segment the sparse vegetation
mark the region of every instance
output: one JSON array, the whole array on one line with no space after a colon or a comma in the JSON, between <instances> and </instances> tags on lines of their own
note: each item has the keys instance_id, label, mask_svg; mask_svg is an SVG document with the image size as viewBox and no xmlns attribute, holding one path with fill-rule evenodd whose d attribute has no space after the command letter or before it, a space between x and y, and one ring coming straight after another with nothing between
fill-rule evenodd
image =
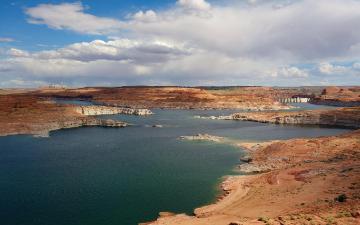
<instances>
[{"instance_id":1,"label":"sparse vegetation","mask_svg":"<svg viewBox=\"0 0 360 225\"><path fill-rule=\"evenodd\" d=\"M259 216L258 221L264 222L265 224L269 224L269 218L267 217L260 217Z\"/></svg>"},{"instance_id":2,"label":"sparse vegetation","mask_svg":"<svg viewBox=\"0 0 360 225\"><path fill-rule=\"evenodd\" d=\"M348 217L352 217L352 216L351 212L347 211L340 211L336 216L336 218Z\"/></svg>"},{"instance_id":3,"label":"sparse vegetation","mask_svg":"<svg viewBox=\"0 0 360 225\"><path fill-rule=\"evenodd\" d=\"M334 199L334 200L340 202L344 202L348 199L347 198L346 194L341 194Z\"/></svg>"},{"instance_id":4,"label":"sparse vegetation","mask_svg":"<svg viewBox=\"0 0 360 225\"><path fill-rule=\"evenodd\" d=\"M336 224L336 223L333 217L331 216L330 216L326 218L326 225L331 225Z\"/></svg>"}]
</instances>

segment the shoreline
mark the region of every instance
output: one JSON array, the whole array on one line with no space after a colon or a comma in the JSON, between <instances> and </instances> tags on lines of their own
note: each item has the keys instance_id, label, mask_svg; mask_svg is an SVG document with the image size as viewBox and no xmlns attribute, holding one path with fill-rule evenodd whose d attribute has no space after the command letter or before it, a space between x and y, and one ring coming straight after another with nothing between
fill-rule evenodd
<instances>
[{"instance_id":1,"label":"shoreline","mask_svg":"<svg viewBox=\"0 0 360 225\"><path fill-rule=\"evenodd\" d=\"M49 137L51 132L65 129L69 129L85 127L98 127L119 128L123 128L131 125L121 121L109 120L99 119L91 117L87 118L78 118L74 120L68 120L64 122L50 122L46 124L38 125L29 125L25 128L24 126L22 130L5 133L0 133L0 137L12 136L19 135L31 135L35 137Z\"/></svg>"},{"instance_id":2,"label":"shoreline","mask_svg":"<svg viewBox=\"0 0 360 225\"><path fill-rule=\"evenodd\" d=\"M278 111L256 112L242 112L234 113L230 115L226 116L209 116L205 117L199 116L195 117L201 119L224 120L234 120L255 122L264 123L269 123L281 125L288 125L311 126L317 126L332 127L347 128L356 129L360 128L360 120L358 115L360 114L360 107L350 107L348 108L326 109L311 110L293 111Z\"/></svg>"},{"instance_id":3,"label":"shoreline","mask_svg":"<svg viewBox=\"0 0 360 225\"><path fill-rule=\"evenodd\" d=\"M352 180L351 184L360 178L360 165L359 161L360 155L360 130L354 130L335 136L325 136L314 138L297 138L286 140L277 140L262 142L252 142L232 143L244 149L251 158L250 162L238 165L237 168L243 175L224 176L224 180L219 184L223 194L217 197L214 203L196 208L193 216L182 214L170 214L158 217L156 221L140 224L157 225L170 225L174 224L185 225L205 225L210 221L215 225L244 225L269 223L270 224L296 224L311 220L316 224L325 224L328 218L336 217L336 221L348 224L356 224L360 221L358 214L360 207L355 198L349 199L347 204L334 201L339 193L344 192L348 197L360 194L356 189L345 189L332 185L333 180L339 179L337 173L347 173L346 179ZM326 198L313 207L311 201L319 198ZM342 211L348 212L347 216L337 216ZM259 170L247 170L250 164ZM352 157L347 157L349 149L354 152ZM337 150L332 148L333 144L340 146ZM313 188L314 184L319 185L316 192ZM337 161L333 161L333 156L340 157ZM283 150L284 146L288 146L291 150ZM334 188L342 191L326 191ZM301 146L305 146L305 157ZM319 153L313 155L309 154L314 151ZM284 156L289 157L287 160ZM265 165L268 167L260 167Z\"/></svg>"},{"instance_id":4,"label":"shoreline","mask_svg":"<svg viewBox=\"0 0 360 225\"><path fill-rule=\"evenodd\" d=\"M55 100L71 101L73 100L83 102L88 102L96 106L114 107L119 108L138 110L144 109L161 110L201 110L205 111L212 110L236 110L253 112L262 111L270 111L289 110L299 108L297 107L286 104L282 105L276 105L276 107L272 106L253 106L245 107L247 106L235 107L214 107L208 106L210 107L192 106L150 106L146 107L143 105L127 105L97 101L91 98L83 98L61 97L48 97L44 99L54 100L55 103L57 101Z\"/></svg>"},{"instance_id":5,"label":"shoreline","mask_svg":"<svg viewBox=\"0 0 360 225\"><path fill-rule=\"evenodd\" d=\"M0 111L0 136L4 136L22 134L26 134L33 135L37 137L48 137L50 132L56 130L81 127L86 126L113 127L125 127L131 125L121 121L97 118L94 116L104 115L125 114L139 116L147 116L153 114L149 109L133 109L102 106L80 106L68 104L57 104L52 101L45 100L30 96L15 96L9 95L7 96L0 96L0 101L3 105Z\"/></svg>"},{"instance_id":6,"label":"shoreline","mask_svg":"<svg viewBox=\"0 0 360 225\"><path fill-rule=\"evenodd\" d=\"M309 138L297 138L293 139L260 143L241 142L210 135L185 136L185 140L207 140L235 145L246 149L249 155L243 159L246 163L236 167L247 175L228 176L219 184L224 193L216 198L215 203L194 209L194 216L176 215L169 213L161 213L162 217L155 221L147 224L191 224L198 225L202 224L227 225L252 224L261 222L280 224L293 219L289 218L296 214L295 222L302 223L305 218L298 216L305 213L308 218L321 224L325 221L325 217L328 210L333 210L331 216L337 215L341 210L345 210L352 215L346 217L346 224L352 224L357 217L360 206L353 201L360 197L358 180L360 180L360 153L360 131L354 131L336 136ZM60 129L88 126L100 126L123 127L129 125L123 122L98 119L92 116L123 113L127 114L144 115L148 113L140 113L134 109L105 106L89 106L63 105L55 104L33 96L7 96L3 98L6 106L0 115L5 126L0 128L0 132L16 132L40 136L47 136L49 131ZM357 117L360 108L342 109L332 110L307 110L299 112L252 112L236 113L226 118L278 124L317 125L327 125L336 127L351 124L358 128L359 121ZM174 108L170 106L180 103L169 101L167 106L158 108L183 109L187 104ZM336 199L344 193L349 202L340 204ZM352 186L347 187L336 185L343 182ZM196 107L187 107L184 109L196 109ZM195 95L205 94L200 92Z\"/></svg>"}]
</instances>

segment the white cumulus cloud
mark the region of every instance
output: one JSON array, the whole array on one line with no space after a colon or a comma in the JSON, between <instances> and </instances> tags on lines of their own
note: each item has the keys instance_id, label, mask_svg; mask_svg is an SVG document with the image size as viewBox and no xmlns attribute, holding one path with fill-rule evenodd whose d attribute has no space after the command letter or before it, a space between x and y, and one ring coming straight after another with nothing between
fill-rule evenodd
<instances>
[{"instance_id":1,"label":"white cumulus cloud","mask_svg":"<svg viewBox=\"0 0 360 225\"><path fill-rule=\"evenodd\" d=\"M330 75L333 74L340 74L348 71L349 69L347 67L343 66L337 66L332 64L328 62L322 62L324 63L320 63L318 68L321 73Z\"/></svg>"},{"instance_id":2,"label":"white cumulus cloud","mask_svg":"<svg viewBox=\"0 0 360 225\"><path fill-rule=\"evenodd\" d=\"M293 66L289 67L283 67L271 72L271 76L274 77L278 77L295 78L305 78L309 76L309 73L305 70L303 70Z\"/></svg>"},{"instance_id":3,"label":"white cumulus cloud","mask_svg":"<svg viewBox=\"0 0 360 225\"><path fill-rule=\"evenodd\" d=\"M145 22L153 22L157 20L157 16L155 12L152 10L148 10L144 12L142 11L140 11L136 13L133 15L133 19L138 21Z\"/></svg>"},{"instance_id":4,"label":"white cumulus cloud","mask_svg":"<svg viewBox=\"0 0 360 225\"><path fill-rule=\"evenodd\" d=\"M47 25L50 29L67 30L90 35L106 35L108 40L100 40L96 36L94 41L76 43L50 50L30 52L16 48L7 50L8 58L0 60L0 68L7 68L0 72L4 79L13 76L26 80L32 78L36 80L43 79L47 81L55 79L71 82L75 80L90 84L102 82L105 78L121 84L191 84L195 85L208 84L260 84L261 79L271 84L299 85L304 84L322 84L324 74L333 74L325 79L329 82L354 83L359 82L359 65L355 63L349 67L342 66L358 60L360 49L360 0L328 0L270 1L264 0L250 1L213 1L197 0L178 0L172 7L156 10L135 11L123 19L96 16L86 12L86 7L82 3L41 4L24 10L30 23ZM312 65L312 68L303 69L305 65Z\"/></svg>"},{"instance_id":5,"label":"white cumulus cloud","mask_svg":"<svg viewBox=\"0 0 360 225\"><path fill-rule=\"evenodd\" d=\"M66 29L74 31L81 33L94 34L110 34L117 30L121 28L122 22L118 20L110 18L100 17L95 16L84 12L85 8L79 1L75 3L64 3L56 5L52 4L41 4L35 7L27 8L25 12L29 16L28 21L29 23L38 24L44 24L54 29Z\"/></svg>"},{"instance_id":6,"label":"white cumulus cloud","mask_svg":"<svg viewBox=\"0 0 360 225\"><path fill-rule=\"evenodd\" d=\"M209 3L205 0L178 0L177 3L180 6L186 9L195 10L209 10L211 7L210 3Z\"/></svg>"}]
</instances>

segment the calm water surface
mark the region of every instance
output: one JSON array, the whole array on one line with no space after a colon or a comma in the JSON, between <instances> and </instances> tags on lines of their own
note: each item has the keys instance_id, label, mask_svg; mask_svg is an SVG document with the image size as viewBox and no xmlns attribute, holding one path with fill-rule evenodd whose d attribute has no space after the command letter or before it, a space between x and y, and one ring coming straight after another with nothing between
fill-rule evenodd
<instances>
[{"instance_id":1,"label":"calm water surface","mask_svg":"<svg viewBox=\"0 0 360 225\"><path fill-rule=\"evenodd\" d=\"M0 224L9 225L126 225L155 219L159 211L167 211L191 213L194 208L212 202L218 192L217 186L223 176L234 173L233 169L242 153L240 149L231 146L206 142L193 142L178 140L178 136L205 133L237 139L250 140L286 139L294 137L310 137L342 133L347 130L311 127L280 126L248 122L195 119L194 115L226 115L234 111L154 110L156 114L148 117L117 115L103 117L122 120L135 125L124 129L110 128L83 128L63 130L52 132L50 138L34 138L30 136L18 136L0 137ZM152 128L156 124L161 124L164 128Z\"/></svg>"}]
</instances>

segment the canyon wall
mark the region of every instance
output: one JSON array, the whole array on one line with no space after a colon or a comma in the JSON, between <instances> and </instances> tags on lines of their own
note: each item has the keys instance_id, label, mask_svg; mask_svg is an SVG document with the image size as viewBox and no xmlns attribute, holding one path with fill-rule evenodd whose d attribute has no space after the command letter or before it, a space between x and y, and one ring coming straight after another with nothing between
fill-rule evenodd
<instances>
[{"instance_id":1,"label":"canyon wall","mask_svg":"<svg viewBox=\"0 0 360 225\"><path fill-rule=\"evenodd\" d=\"M128 126L128 124L124 122L112 120L108 120L98 119L91 117L78 117L80 118L75 118L71 120L61 121L56 121L48 123L40 124L33 124L27 125L27 129L23 129L24 133L31 134L38 137L47 137L49 136L49 132L62 129L67 129L74 128L91 126L108 127L115 127L122 128ZM18 134L20 132L18 132L14 134ZM26 128L26 123L25 126Z\"/></svg>"},{"instance_id":2,"label":"canyon wall","mask_svg":"<svg viewBox=\"0 0 360 225\"><path fill-rule=\"evenodd\" d=\"M83 115L89 116L104 115L123 114L133 115L144 116L153 114L150 110L146 109L142 109L126 108L120 107L100 106L79 106L74 110L79 113Z\"/></svg>"},{"instance_id":3,"label":"canyon wall","mask_svg":"<svg viewBox=\"0 0 360 225\"><path fill-rule=\"evenodd\" d=\"M139 114L150 113L147 111L135 111L137 110L130 111L122 109L113 109L113 107L103 107L99 106L101 110L97 110L98 106L91 107L87 110L82 111L80 107L72 105L54 104L54 102L44 100L35 96L27 95L0 95L0 136L20 134L30 134L38 136L47 136L50 131L62 129L86 126L122 127L128 126L128 124L120 121L106 120L96 118L89 115L98 115L106 113L125 113ZM107 111L106 108L110 108Z\"/></svg>"},{"instance_id":4,"label":"canyon wall","mask_svg":"<svg viewBox=\"0 0 360 225\"><path fill-rule=\"evenodd\" d=\"M312 125L323 125L344 127L355 128L360 128L360 107L356 107L352 108L345 108L330 110L319 110L299 111L277 112L272 112L236 113L231 115L230 118L234 120L251 121L267 123L284 124Z\"/></svg>"},{"instance_id":5,"label":"canyon wall","mask_svg":"<svg viewBox=\"0 0 360 225\"><path fill-rule=\"evenodd\" d=\"M87 99L102 105L130 108L155 108L178 109L232 109L253 110L257 111L262 110L271 110L288 109L288 106L279 102L274 97L273 93L278 91L268 87L242 87L229 89L211 90L213 89L186 87L120 87L116 88L90 88L68 89L43 89L33 92L33 94L40 97L53 98Z\"/></svg>"},{"instance_id":6,"label":"canyon wall","mask_svg":"<svg viewBox=\"0 0 360 225\"><path fill-rule=\"evenodd\" d=\"M353 107L360 106L360 87L328 87L324 89L320 95L310 100L311 104L327 105L345 107Z\"/></svg>"}]
</instances>

